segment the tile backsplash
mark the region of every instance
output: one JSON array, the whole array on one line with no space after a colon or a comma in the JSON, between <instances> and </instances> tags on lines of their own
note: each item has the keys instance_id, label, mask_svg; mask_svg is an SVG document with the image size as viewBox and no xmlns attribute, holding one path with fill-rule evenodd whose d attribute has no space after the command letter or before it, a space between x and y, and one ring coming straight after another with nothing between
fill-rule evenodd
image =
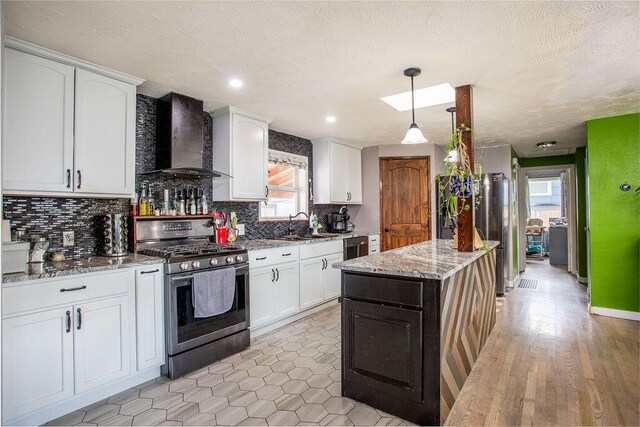
<instances>
[{"instance_id":1,"label":"tile backsplash","mask_svg":"<svg viewBox=\"0 0 640 427\"><path fill-rule=\"evenodd\" d=\"M109 213L128 213L129 199L101 199L4 196L3 201L4 218L10 220L11 229L24 229L28 236L48 237L50 244L50 252L63 252L67 259L98 255L96 222L99 215ZM212 182L208 179L193 180L187 179L178 179L168 176L146 173L155 169L156 159L156 121L158 100L144 95L137 95L136 122L136 189L143 183L150 185L155 194L160 194L163 188L201 188L206 194L209 200L212 200ZM287 222L258 222L259 202L217 202L210 204L212 208L225 212L236 211L240 223L246 224L246 238L258 238L286 234L288 226ZM309 157L309 177L312 177L312 142L306 139L271 130L269 130L269 148ZM210 114L203 112L203 145L204 153L203 164L209 168L212 163L213 143L213 121ZM326 214L339 210L340 206L324 205L314 205L310 203L309 209L319 214L321 222L326 226ZM75 231L75 246L64 248L62 239L62 231ZM293 222L300 233L306 228L306 222Z\"/></svg>"}]
</instances>

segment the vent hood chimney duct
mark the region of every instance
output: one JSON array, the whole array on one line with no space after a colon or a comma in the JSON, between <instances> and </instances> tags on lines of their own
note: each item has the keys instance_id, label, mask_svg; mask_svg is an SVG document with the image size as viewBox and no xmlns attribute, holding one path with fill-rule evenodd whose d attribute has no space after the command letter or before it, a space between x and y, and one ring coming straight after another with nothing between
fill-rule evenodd
<instances>
[{"instance_id":1,"label":"vent hood chimney duct","mask_svg":"<svg viewBox=\"0 0 640 427\"><path fill-rule=\"evenodd\" d=\"M211 177L229 177L229 175L212 170L212 165L203 165L203 101L175 93L171 93L159 99L157 122L156 171L182 177L200 178Z\"/></svg>"}]
</instances>

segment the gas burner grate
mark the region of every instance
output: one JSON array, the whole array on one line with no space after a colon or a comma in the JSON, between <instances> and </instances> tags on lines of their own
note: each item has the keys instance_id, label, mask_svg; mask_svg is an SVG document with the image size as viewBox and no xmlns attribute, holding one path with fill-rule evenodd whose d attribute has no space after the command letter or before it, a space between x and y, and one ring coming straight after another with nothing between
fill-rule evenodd
<instances>
[{"instance_id":1,"label":"gas burner grate","mask_svg":"<svg viewBox=\"0 0 640 427\"><path fill-rule=\"evenodd\" d=\"M518 285L518 288L522 288L526 289L537 290L538 288L538 280L536 279L521 279Z\"/></svg>"}]
</instances>

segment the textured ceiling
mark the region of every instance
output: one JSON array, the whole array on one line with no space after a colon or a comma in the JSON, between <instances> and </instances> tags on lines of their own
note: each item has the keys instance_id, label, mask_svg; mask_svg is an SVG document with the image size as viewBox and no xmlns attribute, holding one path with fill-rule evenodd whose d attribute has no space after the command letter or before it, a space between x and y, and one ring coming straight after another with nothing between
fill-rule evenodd
<instances>
[{"instance_id":1,"label":"textured ceiling","mask_svg":"<svg viewBox=\"0 0 640 427\"><path fill-rule=\"evenodd\" d=\"M6 34L147 79L138 91L155 97L174 91L203 99L208 110L231 105L274 118L271 128L308 138L335 136L363 146L399 143L410 123L410 112L397 112L378 98L409 89L409 80L401 74L405 67L420 66L424 73L415 79L416 89L449 81L453 86L473 84L476 143L488 145L512 144L520 154L534 152L535 142L557 139L559 149L585 145L585 120L640 110L640 23L638 2L142 2L3 2ZM444 105L419 109L415 120L432 143L445 144L450 132L450 117ZM226 85L230 77L240 77L246 84L240 91ZM338 117L334 125L324 122L329 113Z\"/></svg>"}]
</instances>

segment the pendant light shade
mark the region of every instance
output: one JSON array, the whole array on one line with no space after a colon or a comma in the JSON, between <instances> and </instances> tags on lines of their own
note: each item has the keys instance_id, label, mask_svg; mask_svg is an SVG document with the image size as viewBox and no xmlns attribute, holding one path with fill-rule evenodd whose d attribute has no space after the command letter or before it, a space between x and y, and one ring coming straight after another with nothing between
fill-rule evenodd
<instances>
[{"instance_id":1,"label":"pendant light shade","mask_svg":"<svg viewBox=\"0 0 640 427\"><path fill-rule=\"evenodd\" d=\"M428 141L424 136L421 131L415 123L412 123L404 138L401 142L403 144L416 144L425 143Z\"/></svg>"},{"instance_id":2,"label":"pendant light shade","mask_svg":"<svg viewBox=\"0 0 640 427\"><path fill-rule=\"evenodd\" d=\"M401 142L403 144L415 144L426 143L427 140L422 133L415 122L414 94L413 77L420 75L421 71L419 68L413 67L405 70L404 75L411 78L411 88L412 110L412 123L404 138Z\"/></svg>"}]
</instances>

